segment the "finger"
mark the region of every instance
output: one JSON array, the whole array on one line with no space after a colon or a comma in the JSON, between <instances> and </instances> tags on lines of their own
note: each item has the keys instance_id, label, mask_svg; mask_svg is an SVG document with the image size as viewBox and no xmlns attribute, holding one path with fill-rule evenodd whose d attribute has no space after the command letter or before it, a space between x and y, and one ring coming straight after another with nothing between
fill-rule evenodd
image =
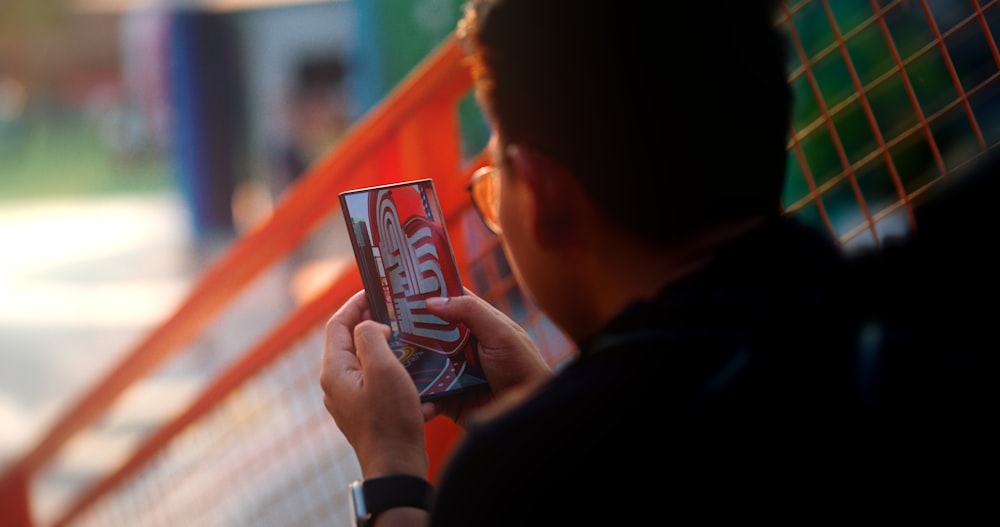
<instances>
[{"instance_id":1,"label":"finger","mask_svg":"<svg viewBox=\"0 0 1000 527\"><path fill-rule=\"evenodd\" d=\"M363 290L354 294L327 322L326 330L328 347L337 350L354 350L354 345L352 334L354 326L367 319L368 307L367 298Z\"/></svg>"},{"instance_id":2,"label":"finger","mask_svg":"<svg viewBox=\"0 0 1000 527\"><path fill-rule=\"evenodd\" d=\"M500 329L518 327L516 323L489 303L468 291L464 295L452 297L434 297L426 299L426 306L430 312L450 322L460 322L464 324L476 335L488 335Z\"/></svg>"},{"instance_id":3,"label":"finger","mask_svg":"<svg viewBox=\"0 0 1000 527\"><path fill-rule=\"evenodd\" d=\"M478 356L489 384L496 394L501 394L507 389L516 385L545 378L551 375L551 370L525 330L512 319L478 296L468 292L464 295L446 298L428 298L425 303L431 312L447 321L464 323L478 339Z\"/></svg>"},{"instance_id":4,"label":"finger","mask_svg":"<svg viewBox=\"0 0 1000 527\"><path fill-rule=\"evenodd\" d=\"M416 388L399 359L387 343L392 331L389 326L372 321L365 321L355 327L354 336L358 357L363 371L366 384L374 390L379 390L402 383L413 385L414 392Z\"/></svg>"},{"instance_id":5,"label":"finger","mask_svg":"<svg viewBox=\"0 0 1000 527\"><path fill-rule=\"evenodd\" d=\"M425 422L429 422L435 418L441 413L438 408L437 404L432 401L421 403L421 408L423 416Z\"/></svg>"},{"instance_id":6,"label":"finger","mask_svg":"<svg viewBox=\"0 0 1000 527\"><path fill-rule=\"evenodd\" d=\"M366 368L371 368L395 358L388 344L388 340L391 334L391 329L387 325L371 321L364 321L354 326L353 338L359 358Z\"/></svg>"},{"instance_id":7,"label":"finger","mask_svg":"<svg viewBox=\"0 0 1000 527\"><path fill-rule=\"evenodd\" d=\"M324 393L324 402L328 410L333 410L327 398L338 398L356 389L362 385L363 373L360 363L351 348L336 348L327 344L320 367L319 377L320 385Z\"/></svg>"},{"instance_id":8,"label":"finger","mask_svg":"<svg viewBox=\"0 0 1000 527\"><path fill-rule=\"evenodd\" d=\"M324 349L320 370L320 385L327 395L340 394L345 390L350 390L360 385L362 381L361 366L356 356L353 338L353 329L364 317L367 302L364 292L360 291L351 297L327 322Z\"/></svg>"}]
</instances>

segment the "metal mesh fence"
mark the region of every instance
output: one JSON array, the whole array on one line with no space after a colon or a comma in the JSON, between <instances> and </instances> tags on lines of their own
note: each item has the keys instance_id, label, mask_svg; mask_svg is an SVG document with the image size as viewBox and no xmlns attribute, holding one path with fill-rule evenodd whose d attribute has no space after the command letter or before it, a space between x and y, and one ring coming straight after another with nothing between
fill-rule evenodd
<instances>
[{"instance_id":1,"label":"metal mesh fence","mask_svg":"<svg viewBox=\"0 0 1000 527\"><path fill-rule=\"evenodd\" d=\"M233 393L196 424L183 431L144 468L82 515L75 524L89 526L128 525L172 526L181 525L234 525L247 526L348 525L349 513L345 484L361 475L351 449L326 413L318 394L317 375L322 345L320 330L305 337L300 344Z\"/></svg>"},{"instance_id":2,"label":"metal mesh fence","mask_svg":"<svg viewBox=\"0 0 1000 527\"><path fill-rule=\"evenodd\" d=\"M909 232L914 226L911 202L930 187L1000 143L1000 59L995 36L1000 29L1000 12L996 2L927 0L923 1L788 1L778 23L787 33L791 45L790 72L796 101L790 150L789 177L784 196L786 209L826 228L848 248L879 243L889 237Z\"/></svg>"},{"instance_id":3,"label":"metal mesh fence","mask_svg":"<svg viewBox=\"0 0 1000 527\"><path fill-rule=\"evenodd\" d=\"M72 521L72 525L100 527L115 525L170 526L182 525L241 526L261 526L350 525L347 484L360 476L360 469L349 445L324 409L317 382L322 349L322 326L307 334L291 349L229 395L202 418L172 439L153 459ZM569 357L572 351L564 337L523 296L512 279L496 240L488 236L471 210L460 221L476 256L469 270L476 278L472 288L521 321L553 365Z\"/></svg>"}]
</instances>

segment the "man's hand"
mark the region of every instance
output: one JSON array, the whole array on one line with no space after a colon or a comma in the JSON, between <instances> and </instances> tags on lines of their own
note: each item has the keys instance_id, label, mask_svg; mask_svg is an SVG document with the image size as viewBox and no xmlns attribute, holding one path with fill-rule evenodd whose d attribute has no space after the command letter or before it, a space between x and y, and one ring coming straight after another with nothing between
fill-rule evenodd
<instances>
[{"instance_id":1,"label":"man's hand","mask_svg":"<svg viewBox=\"0 0 1000 527\"><path fill-rule=\"evenodd\" d=\"M498 399L506 399L525 391L551 377L552 371L533 343L526 331L510 318L470 291L466 289L464 295L447 298L430 298L425 302L429 311L447 321L464 323L478 339L478 356L488 382L488 387L479 387L423 404L424 419L429 420L438 415L444 415L463 426L479 411Z\"/></svg>"},{"instance_id":2,"label":"man's hand","mask_svg":"<svg viewBox=\"0 0 1000 527\"><path fill-rule=\"evenodd\" d=\"M424 420L417 390L408 373L388 345L390 328L371 319L364 291L359 291L327 321L325 344L320 376L324 405L356 452L364 477L369 478L390 474L407 474L426 477L429 467L424 438Z\"/></svg>"}]
</instances>

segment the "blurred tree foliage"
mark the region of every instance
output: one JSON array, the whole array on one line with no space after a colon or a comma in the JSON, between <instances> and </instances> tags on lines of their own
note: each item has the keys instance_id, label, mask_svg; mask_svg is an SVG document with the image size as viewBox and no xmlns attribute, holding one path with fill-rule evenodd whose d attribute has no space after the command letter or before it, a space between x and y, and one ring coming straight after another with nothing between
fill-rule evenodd
<instances>
[{"instance_id":1,"label":"blurred tree foliage","mask_svg":"<svg viewBox=\"0 0 1000 527\"><path fill-rule=\"evenodd\" d=\"M52 26L66 14L71 2L67 0L3 0L0 4L0 34L7 38L21 36L31 32L45 29Z\"/></svg>"}]
</instances>

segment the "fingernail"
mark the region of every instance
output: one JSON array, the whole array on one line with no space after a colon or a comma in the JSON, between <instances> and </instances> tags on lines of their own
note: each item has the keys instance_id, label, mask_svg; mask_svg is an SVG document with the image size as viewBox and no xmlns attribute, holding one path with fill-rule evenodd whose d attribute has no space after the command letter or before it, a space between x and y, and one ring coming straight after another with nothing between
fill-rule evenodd
<instances>
[{"instance_id":1,"label":"fingernail","mask_svg":"<svg viewBox=\"0 0 1000 527\"><path fill-rule=\"evenodd\" d=\"M425 301L427 306L431 307L435 307L442 306L448 302L449 298L445 297L428 297Z\"/></svg>"}]
</instances>

